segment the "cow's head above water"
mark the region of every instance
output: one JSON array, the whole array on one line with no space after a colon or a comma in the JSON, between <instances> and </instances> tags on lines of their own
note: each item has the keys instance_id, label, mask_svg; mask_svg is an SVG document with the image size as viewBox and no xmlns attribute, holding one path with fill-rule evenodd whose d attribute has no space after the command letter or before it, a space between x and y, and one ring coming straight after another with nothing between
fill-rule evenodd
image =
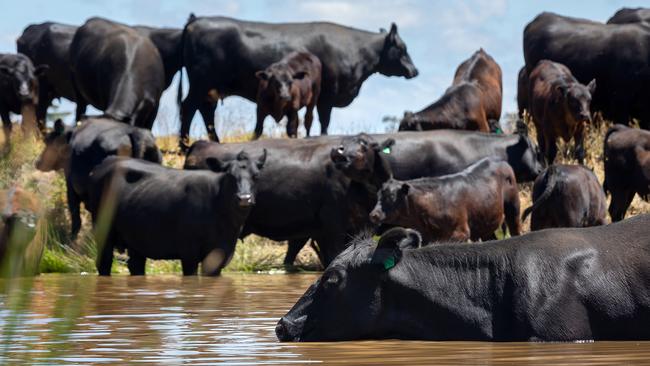
<instances>
[{"instance_id":1,"label":"cow's head above water","mask_svg":"<svg viewBox=\"0 0 650 366\"><path fill-rule=\"evenodd\" d=\"M12 92L21 103L37 104L38 100L38 77L44 74L48 67L47 65L41 65L34 67L31 61L25 56L20 53L15 55L6 55L0 62L0 78L4 80L6 85L11 85Z\"/></svg>"},{"instance_id":2,"label":"cow's head above water","mask_svg":"<svg viewBox=\"0 0 650 366\"><path fill-rule=\"evenodd\" d=\"M375 141L372 137L366 134L357 135L343 138L340 145L331 150L330 157L336 168L341 170L347 176L351 179L361 183L380 184L389 179L392 175L389 163L382 154L390 154L391 149L395 142L392 138L387 139L380 143Z\"/></svg>"},{"instance_id":3,"label":"cow's head above water","mask_svg":"<svg viewBox=\"0 0 650 366\"><path fill-rule=\"evenodd\" d=\"M409 54L408 54L406 45L399 35L395 23L392 23L390 31L386 33L385 39L378 67L378 71L382 74L388 76L398 76L405 77L408 79L418 76L418 71L413 63Z\"/></svg>"},{"instance_id":4,"label":"cow's head above water","mask_svg":"<svg viewBox=\"0 0 650 366\"><path fill-rule=\"evenodd\" d=\"M258 177L260 170L263 169L267 155L266 149L264 149L262 155L255 160L252 159L247 152L243 151L239 152L234 160L227 161L223 162L213 157L208 158L206 162L212 171L226 173L226 178L236 183L236 196L238 205L243 208L249 208L255 204L255 183Z\"/></svg>"},{"instance_id":5,"label":"cow's head above water","mask_svg":"<svg viewBox=\"0 0 650 366\"><path fill-rule=\"evenodd\" d=\"M70 141L74 128L72 127L65 126L62 121L59 119L55 121L53 130L47 134L44 139L45 147L38 159L36 163L36 169L43 171L49 171L65 169L69 161L71 152Z\"/></svg>"},{"instance_id":6,"label":"cow's head above water","mask_svg":"<svg viewBox=\"0 0 650 366\"><path fill-rule=\"evenodd\" d=\"M389 293L394 287L401 286L395 279L401 269L399 265L403 251L419 247L421 243L421 236L415 230L395 228L386 232L380 239L376 247L371 237L360 237L353 240L347 249L334 259L322 275L306 292L286 315L280 319L275 330L279 341L309 341L348 340L364 338L389 338L391 330L400 325L395 323L399 316Z\"/></svg>"}]
</instances>

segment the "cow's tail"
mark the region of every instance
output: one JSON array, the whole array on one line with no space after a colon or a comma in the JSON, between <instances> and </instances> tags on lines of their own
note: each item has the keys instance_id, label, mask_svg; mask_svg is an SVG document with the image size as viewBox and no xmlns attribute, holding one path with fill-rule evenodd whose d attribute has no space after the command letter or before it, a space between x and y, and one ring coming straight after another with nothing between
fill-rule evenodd
<instances>
[{"instance_id":1,"label":"cow's tail","mask_svg":"<svg viewBox=\"0 0 650 366\"><path fill-rule=\"evenodd\" d=\"M187 34L187 29L190 24L196 20L194 13L190 13L188 20L185 25L183 29L181 37L180 52L180 66L181 64L180 72L180 76L179 80L177 98L177 103L180 110L182 102L183 94L183 67L185 66L184 59L184 52Z\"/></svg>"},{"instance_id":2,"label":"cow's tail","mask_svg":"<svg viewBox=\"0 0 650 366\"><path fill-rule=\"evenodd\" d=\"M527 216L537 209L540 205L546 201L552 193L556 185L558 172L555 166L548 167L546 174L546 184L544 192L534 201L533 205L525 209L522 215L522 223L526 220Z\"/></svg>"},{"instance_id":3,"label":"cow's tail","mask_svg":"<svg viewBox=\"0 0 650 366\"><path fill-rule=\"evenodd\" d=\"M603 183L603 189L606 195L609 194L607 175L607 169L609 152L608 147L608 140L611 134L618 131L623 128L623 125L617 124L609 128L605 135L603 145L603 157L605 168L605 177Z\"/></svg>"}]
</instances>

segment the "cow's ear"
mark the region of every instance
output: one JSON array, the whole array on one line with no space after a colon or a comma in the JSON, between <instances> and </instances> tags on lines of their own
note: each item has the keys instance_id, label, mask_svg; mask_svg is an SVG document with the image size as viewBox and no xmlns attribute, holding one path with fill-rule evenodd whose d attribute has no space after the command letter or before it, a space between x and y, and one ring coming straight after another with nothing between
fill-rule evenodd
<instances>
[{"instance_id":1,"label":"cow's ear","mask_svg":"<svg viewBox=\"0 0 650 366\"><path fill-rule=\"evenodd\" d=\"M7 76L11 76L12 74L12 69L9 67L2 65L0 65L0 75Z\"/></svg>"},{"instance_id":2,"label":"cow's ear","mask_svg":"<svg viewBox=\"0 0 650 366\"><path fill-rule=\"evenodd\" d=\"M294 73L292 77L296 80L302 80L307 74L308 73L304 71L301 71Z\"/></svg>"},{"instance_id":3,"label":"cow's ear","mask_svg":"<svg viewBox=\"0 0 650 366\"><path fill-rule=\"evenodd\" d=\"M263 70L255 72L255 75L258 79L266 81L270 78L269 74L265 71Z\"/></svg>"},{"instance_id":4,"label":"cow's ear","mask_svg":"<svg viewBox=\"0 0 650 366\"><path fill-rule=\"evenodd\" d=\"M392 146L395 144L395 140L392 138L388 138L379 144L375 147L377 151L380 151L386 154L390 154Z\"/></svg>"},{"instance_id":5,"label":"cow's ear","mask_svg":"<svg viewBox=\"0 0 650 366\"><path fill-rule=\"evenodd\" d=\"M42 76L49 70L49 66L45 64L44 64L37 66L35 69L35 74L37 77L41 77Z\"/></svg>"},{"instance_id":6,"label":"cow's ear","mask_svg":"<svg viewBox=\"0 0 650 366\"><path fill-rule=\"evenodd\" d=\"M391 22L391 26L390 30L389 35L390 36L394 39L398 32L397 25L393 22L392 24Z\"/></svg>"},{"instance_id":7,"label":"cow's ear","mask_svg":"<svg viewBox=\"0 0 650 366\"><path fill-rule=\"evenodd\" d=\"M230 165L230 162L225 163L214 157L208 157L206 160L206 164L211 171L218 172L224 172L228 170Z\"/></svg>"},{"instance_id":8,"label":"cow's ear","mask_svg":"<svg viewBox=\"0 0 650 366\"><path fill-rule=\"evenodd\" d=\"M371 263L378 265L384 270L389 270L397 264L401 260L403 250L408 249L419 248L422 240L420 234L415 230L398 227L386 231L380 238L371 260Z\"/></svg>"},{"instance_id":9,"label":"cow's ear","mask_svg":"<svg viewBox=\"0 0 650 366\"><path fill-rule=\"evenodd\" d=\"M596 79L592 79L587 86L588 89L590 93L591 94L593 95L596 89Z\"/></svg>"},{"instance_id":10,"label":"cow's ear","mask_svg":"<svg viewBox=\"0 0 650 366\"><path fill-rule=\"evenodd\" d=\"M262 154L257 160L256 165L258 169L262 169L263 168L266 161L267 155L267 149L263 149L263 153Z\"/></svg>"},{"instance_id":11,"label":"cow's ear","mask_svg":"<svg viewBox=\"0 0 650 366\"><path fill-rule=\"evenodd\" d=\"M410 185L407 183L403 183L401 187L400 188L400 193L404 195L408 195L408 194L410 190Z\"/></svg>"}]
</instances>

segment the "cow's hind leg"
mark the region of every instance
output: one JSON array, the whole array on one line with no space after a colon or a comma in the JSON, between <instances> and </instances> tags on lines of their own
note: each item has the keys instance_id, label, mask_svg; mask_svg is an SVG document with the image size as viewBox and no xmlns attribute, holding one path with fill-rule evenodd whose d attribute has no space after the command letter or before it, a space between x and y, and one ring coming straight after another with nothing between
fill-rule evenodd
<instances>
[{"instance_id":1,"label":"cow's hind leg","mask_svg":"<svg viewBox=\"0 0 650 366\"><path fill-rule=\"evenodd\" d=\"M327 135L328 133L328 129L330 121L332 109L333 107L330 105L318 105L317 107L319 115L319 119L321 124L321 135Z\"/></svg>"},{"instance_id":2,"label":"cow's hind leg","mask_svg":"<svg viewBox=\"0 0 650 366\"><path fill-rule=\"evenodd\" d=\"M131 275L144 275L145 273L146 261L146 257L135 251L128 248L128 252L129 258L127 264L127 266Z\"/></svg>"},{"instance_id":3,"label":"cow's hind leg","mask_svg":"<svg viewBox=\"0 0 650 366\"><path fill-rule=\"evenodd\" d=\"M181 124L180 129L180 139L179 143L181 150L185 151L189 146L189 131L191 126L192 120L196 112L199 107L200 101L200 95L192 87L192 83L190 83L190 89L188 94L181 104L180 113Z\"/></svg>"},{"instance_id":4,"label":"cow's hind leg","mask_svg":"<svg viewBox=\"0 0 650 366\"><path fill-rule=\"evenodd\" d=\"M198 261L194 259L181 259L181 262L183 275L188 276L192 276L197 274L198 266Z\"/></svg>"},{"instance_id":5,"label":"cow's hind leg","mask_svg":"<svg viewBox=\"0 0 650 366\"><path fill-rule=\"evenodd\" d=\"M294 109L291 110L291 111L287 113L287 118L288 118L286 127L287 135L290 138L296 138L298 130L299 122L298 110Z\"/></svg>"},{"instance_id":6,"label":"cow's hind leg","mask_svg":"<svg viewBox=\"0 0 650 366\"><path fill-rule=\"evenodd\" d=\"M80 198L74 190L72 183L68 180L66 180L67 197L69 214L70 214L71 224L71 231L70 233L72 242L76 239L81 228L80 205Z\"/></svg>"},{"instance_id":7,"label":"cow's hind leg","mask_svg":"<svg viewBox=\"0 0 650 366\"><path fill-rule=\"evenodd\" d=\"M306 131L306 136L309 137L310 135L310 131L313 121L313 115L314 105L308 105L306 111L304 119L304 127Z\"/></svg>"},{"instance_id":8,"label":"cow's hind leg","mask_svg":"<svg viewBox=\"0 0 650 366\"><path fill-rule=\"evenodd\" d=\"M215 112L217 107L217 103L208 101L204 101L199 107L199 111L203 119L208 135L209 139L216 142L220 142L215 128Z\"/></svg>"},{"instance_id":9,"label":"cow's hind leg","mask_svg":"<svg viewBox=\"0 0 650 366\"><path fill-rule=\"evenodd\" d=\"M288 241L288 248L284 260L284 266L292 266L295 261L297 256L306 243L309 238L303 238L301 239L293 239Z\"/></svg>"},{"instance_id":10,"label":"cow's hind leg","mask_svg":"<svg viewBox=\"0 0 650 366\"><path fill-rule=\"evenodd\" d=\"M106 240L98 251L98 255L96 263L98 274L102 276L109 276L111 273L112 264L113 260L113 250L116 238L113 233L109 233Z\"/></svg>"}]
</instances>

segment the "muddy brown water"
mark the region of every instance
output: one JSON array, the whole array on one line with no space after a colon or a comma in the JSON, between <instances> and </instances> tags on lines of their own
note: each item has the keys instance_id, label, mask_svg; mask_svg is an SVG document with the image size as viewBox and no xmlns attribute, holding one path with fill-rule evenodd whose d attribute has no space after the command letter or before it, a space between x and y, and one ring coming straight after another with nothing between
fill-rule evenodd
<instances>
[{"instance_id":1,"label":"muddy brown water","mask_svg":"<svg viewBox=\"0 0 650 366\"><path fill-rule=\"evenodd\" d=\"M541 343L437 342L391 341L338 342L330 343L278 343L274 333L276 322L318 276L313 274L276 275L228 274L220 278L161 276L99 278L93 275L44 275L31 279L0 283L4 287L11 286L10 295L0 296L0 322L2 338L0 342L0 364L154 364L187 365L230 364L238 365L263 364L277 365L322 363L331 364L447 364L480 365L503 364L601 365L650 363L650 342Z\"/></svg>"}]
</instances>

